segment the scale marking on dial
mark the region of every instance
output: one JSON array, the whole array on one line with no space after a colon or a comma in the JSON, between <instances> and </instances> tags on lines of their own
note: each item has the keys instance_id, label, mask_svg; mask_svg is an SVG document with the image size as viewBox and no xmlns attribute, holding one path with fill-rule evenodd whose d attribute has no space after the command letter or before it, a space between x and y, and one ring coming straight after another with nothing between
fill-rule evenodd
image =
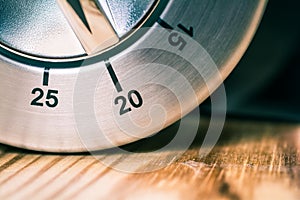
<instances>
[{"instance_id":1,"label":"scale marking on dial","mask_svg":"<svg viewBox=\"0 0 300 200\"><path fill-rule=\"evenodd\" d=\"M157 22L164 28L168 30L173 30L174 28L162 19L160 18L158 18Z\"/></svg>"},{"instance_id":2,"label":"scale marking on dial","mask_svg":"<svg viewBox=\"0 0 300 200\"><path fill-rule=\"evenodd\" d=\"M48 86L49 82L49 74L50 68L49 67L45 67L44 69L43 80L43 86Z\"/></svg>"},{"instance_id":3,"label":"scale marking on dial","mask_svg":"<svg viewBox=\"0 0 300 200\"><path fill-rule=\"evenodd\" d=\"M118 79L116 74L110 62L108 60L104 62L106 63L105 64L108 71L115 87L118 93L122 92L123 90L119 80Z\"/></svg>"}]
</instances>

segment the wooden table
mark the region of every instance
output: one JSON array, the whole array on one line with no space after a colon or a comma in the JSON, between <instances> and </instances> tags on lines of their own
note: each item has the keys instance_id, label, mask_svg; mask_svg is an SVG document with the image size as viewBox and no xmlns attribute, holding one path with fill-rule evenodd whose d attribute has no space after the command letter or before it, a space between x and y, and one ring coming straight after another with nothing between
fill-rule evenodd
<instances>
[{"instance_id":1,"label":"wooden table","mask_svg":"<svg viewBox=\"0 0 300 200\"><path fill-rule=\"evenodd\" d=\"M135 155L135 159L142 160L153 156L152 166L163 166L169 162L174 161L169 165L153 172L141 173L126 173L106 166L90 154L47 154L28 151L2 145L0 147L0 199L85 199L93 197L99 199L206 199L231 199L235 200L244 199L300 199L300 125L280 123L236 120L231 119L226 122L224 130L217 144L211 152L205 157L199 156L199 150L207 123L205 119L195 141L189 150L183 152L180 147L160 153L151 153L151 148L169 136L164 134L131 145L126 149L134 149L139 153ZM117 158L113 166L131 157L131 155L122 155L110 150L97 153L103 159ZM147 163L135 168L141 171L151 166ZM183 153L180 157L173 156Z\"/></svg>"}]
</instances>

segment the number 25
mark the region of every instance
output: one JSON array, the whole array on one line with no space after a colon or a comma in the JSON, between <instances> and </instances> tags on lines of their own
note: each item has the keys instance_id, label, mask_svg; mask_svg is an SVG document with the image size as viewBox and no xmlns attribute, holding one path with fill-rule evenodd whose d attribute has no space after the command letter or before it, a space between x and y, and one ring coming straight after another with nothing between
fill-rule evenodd
<instances>
[{"instance_id":1,"label":"number 25","mask_svg":"<svg viewBox=\"0 0 300 200\"><path fill-rule=\"evenodd\" d=\"M58 99L56 95L58 94L58 91L56 90L50 90L50 88L47 92L45 104L49 107L52 108L56 107L58 104ZM32 100L31 105L34 106L38 106L43 107L45 103L41 102L41 100L44 96L44 92L43 89L39 88L35 88L32 90L32 94L37 94L37 97Z\"/></svg>"}]
</instances>

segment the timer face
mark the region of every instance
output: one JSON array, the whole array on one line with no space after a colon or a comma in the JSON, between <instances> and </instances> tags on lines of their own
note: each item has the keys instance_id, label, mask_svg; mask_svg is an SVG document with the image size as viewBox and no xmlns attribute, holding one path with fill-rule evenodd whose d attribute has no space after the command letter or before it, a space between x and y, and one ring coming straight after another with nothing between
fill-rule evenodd
<instances>
[{"instance_id":1,"label":"timer face","mask_svg":"<svg viewBox=\"0 0 300 200\"><path fill-rule=\"evenodd\" d=\"M151 0L140 1L128 0L116 1L96 0L46 0L41 3L33 0L11 1L1 1L1 11L0 18L2 24L0 28L0 43L2 47L13 53L39 60L48 59L55 61L55 59L82 58L86 55L101 53L101 51L115 45L125 39L142 25L157 5L159 1Z\"/></svg>"},{"instance_id":2,"label":"timer face","mask_svg":"<svg viewBox=\"0 0 300 200\"><path fill-rule=\"evenodd\" d=\"M231 2L204 0L68 0L48 0L42 1L28 0L10 1L0 0L0 142L28 149L56 152L77 152L98 150L126 144L150 136L177 121L195 108L213 92L228 75L237 63L251 41L265 8L266 1L256 0L250 2L242 0Z\"/></svg>"}]
</instances>

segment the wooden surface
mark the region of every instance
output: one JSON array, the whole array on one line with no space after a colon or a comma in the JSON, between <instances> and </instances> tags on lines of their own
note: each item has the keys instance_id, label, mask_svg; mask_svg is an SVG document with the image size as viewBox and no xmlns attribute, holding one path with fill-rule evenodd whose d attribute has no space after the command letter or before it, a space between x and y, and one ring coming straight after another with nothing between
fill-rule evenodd
<instances>
[{"instance_id":1,"label":"wooden surface","mask_svg":"<svg viewBox=\"0 0 300 200\"><path fill-rule=\"evenodd\" d=\"M240 121L236 120L228 120L218 143L210 154L205 157L199 157L198 151L203 137L201 131L190 149L168 166L153 172L135 174L122 172L107 167L92 156L88 154L61 155L32 152L5 146L0 146L1 151L0 166L0 199L85 199L93 197L99 199L204 199L231 199L235 200L244 199L300 199L300 125L292 124ZM158 166L163 164L164 160L168 160L181 151L180 146L176 149L154 155L148 145L156 143L159 138L154 138L133 144L132 146L143 148L136 158L141 159L146 156L154 156L152 166ZM103 151L97 153L104 158L117 157L118 162L131 156L123 155L117 155L111 151ZM202 123L201 130L205 130L206 123ZM141 165L140 169L144 168L148 165Z\"/></svg>"}]
</instances>

